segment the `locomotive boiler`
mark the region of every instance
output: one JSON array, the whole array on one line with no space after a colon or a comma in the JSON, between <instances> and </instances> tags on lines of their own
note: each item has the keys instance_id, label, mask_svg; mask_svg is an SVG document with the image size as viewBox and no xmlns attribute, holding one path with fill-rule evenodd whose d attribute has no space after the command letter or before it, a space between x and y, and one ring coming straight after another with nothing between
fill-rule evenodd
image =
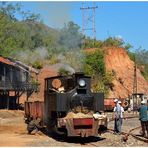
<instances>
[{"instance_id":1,"label":"locomotive boiler","mask_svg":"<svg viewBox=\"0 0 148 148\"><path fill-rule=\"evenodd\" d=\"M100 133L102 128L107 128L107 118L105 114L103 114L104 108L104 93L92 93L90 88L91 86L91 77L86 76L82 73L74 73L76 74L65 76L59 76L47 78L45 80L44 98L44 102L37 101L35 102L28 102L30 101L25 102L25 117L27 121L31 122L30 118L31 119L35 119L40 118L42 127L43 126L50 131L54 131L57 133L64 133L68 136L82 136L80 137L96 136Z\"/></svg>"}]
</instances>

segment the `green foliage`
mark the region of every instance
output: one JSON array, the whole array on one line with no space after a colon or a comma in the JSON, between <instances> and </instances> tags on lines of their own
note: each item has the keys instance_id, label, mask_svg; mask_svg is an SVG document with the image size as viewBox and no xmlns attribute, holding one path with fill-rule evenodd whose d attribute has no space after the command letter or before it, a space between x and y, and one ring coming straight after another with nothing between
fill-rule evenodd
<instances>
[{"instance_id":1,"label":"green foliage","mask_svg":"<svg viewBox=\"0 0 148 148\"><path fill-rule=\"evenodd\" d=\"M127 44L123 46L127 53L129 57L132 61L135 61L135 53L129 50L130 48L134 48L133 47L131 44L127 43Z\"/></svg>"},{"instance_id":2,"label":"green foliage","mask_svg":"<svg viewBox=\"0 0 148 148\"><path fill-rule=\"evenodd\" d=\"M3 2L2 2L0 2L0 13L4 14L9 19L12 21L15 21L19 20L15 17L18 15L22 16L24 22L25 21L32 21L32 22L36 21L40 21L40 14L35 14L29 11L23 11L21 7L20 3Z\"/></svg>"},{"instance_id":3,"label":"green foliage","mask_svg":"<svg viewBox=\"0 0 148 148\"><path fill-rule=\"evenodd\" d=\"M105 70L103 59L104 57L103 58L103 53L100 51L98 50L93 53L91 54L86 54L86 58L85 63L87 64L83 66L85 66L84 72L85 70L85 73L91 75L96 73L100 73L101 75L104 74Z\"/></svg>"},{"instance_id":4,"label":"green foliage","mask_svg":"<svg viewBox=\"0 0 148 148\"><path fill-rule=\"evenodd\" d=\"M33 79L32 82L33 85L38 85L36 86L40 85L39 81Z\"/></svg>"},{"instance_id":5,"label":"green foliage","mask_svg":"<svg viewBox=\"0 0 148 148\"><path fill-rule=\"evenodd\" d=\"M105 72L103 75L97 74L93 77L92 84L92 90L95 92L103 92L106 98L108 96L109 90L113 90L114 84L112 82L114 79L115 78L112 72Z\"/></svg>"},{"instance_id":6,"label":"green foliage","mask_svg":"<svg viewBox=\"0 0 148 148\"><path fill-rule=\"evenodd\" d=\"M58 55L53 54L51 58L50 59L50 64L54 64L58 63L57 56Z\"/></svg>"},{"instance_id":7,"label":"green foliage","mask_svg":"<svg viewBox=\"0 0 148 148\"><path fill-rule=\"evenodd\" d=\"M24 17L23 21L18 21L15 17L17 13L22 14L22 11L20 6L17 2L16 5L15 5L11 3L3 2L5 3L0 3L0 54L4 56L10 56L17 57L17 53L20 51L30 50L34 50L34 49L45 45L48 41L47 42L44 40L44 36L45 38L49 38L49 32L45 30L45 27L41 23L35 22L38 21L38 16L37 18L36 14L31 13L31 12L24 14L23 19ZM47 43L50 44L50 43L51 42ZM35 18L36 16L36 20Z\"/></svg>"},{"instance_id":8,"label":"green foliage","mask_svg":"<svg viewBox=\"0 0 148 148\"><path fill-rule=\"evenodd\" d=\"M86 54L85 63L83 68L85 73L92 76L92 90L95 92L104 92L106 97L108 94L110 88L111 90L113 86L112 81L114 78L114 77L113 73L109 72L106 72L105 69L104 61L104 57L103 53L99 50L97 50L93 53Z\"/></svg>"},{"instance_id":9,"label":"green foliage","mask_svg":"<svg viewBox=\"0 0 148 148\"><path fill-rule=\"evenodd\" d=\"M135 53L130 51L127 51L127 53L129 57L132 61L135 61Z\"/></svg>"},{"instance_id":10,"label":"green foliage","mask_svg":"<svg viewBox=\"0 0 148 148\"><path fill-rule=\"evenodd\" d=\"M82 48L96 48L111 47L113 46L118 47L124 47L128 49L132 47L130 44L128 44L124 45L124 41L120 38L114 37L110 37L103 41L96 40L90 39L88 36L85 40L85 42L83 46L85 46Z\"/></svg>"},{"instance_id":11,"label":"green foliage","mask_svg":"<svg viewBox=\"0 0 148 148\"><path fill-rule=\"evenodd\" d=\"M121 47L124 43L122 39L114 37L110 37L108 38L103 42L103 46L109 47L110 46Z\"/></svg>"},{"instance_id":12,"label":"green foliage","mask_svg":"<svg viewBox=\"0 0 148 148\"><path fill-rule=\"evenodd\" d=\"M134 48L133 47L131 44L127 43L128 44L124 45L125 50L128 51L129 51L130 48Z\"/></svg>"},{"instance_id":13,"label":"green foliage","mask_svg":"<svg viewBox=\"0 0 148 148\"><path fill-rule=\"evenodd\" d=\"M83 48L101 48L103 46L103 42L102 41L90 39L88 36L84 41L84 43L82 47Z\"/></svg>"},{"instance_id":14,"label":"green foliage","mask_svg":"<svg viewBox=\"0 0 148 148\"><path fill-rule=\"evenodd\" d=\"M101 78L98 77L96 76L94 77L95 79L92 80L92 86L91 85L93 92L101 92L105 94L105 97L108 94L108 91L106 91L106 89L105 89L105 85L103 84L103 81L101 81ZM99 80L100 80L100 81Z\"/></svg>"},{"instance_id":15,"label":"green foliage","mask_svg":"<svg viewBox=\"0 0 148 148\"><path fill-rule=\"evenodd\" d=\"M7 16L8 19L12 21L16 21L17 20L15 16L16 13L20 11L20 7L19 3L15 4L12 4L8 2L3 2L1 3L0 4L0 13L6 16Z\"/></svg>"},{"instance_id":16,"label":"green foliage","mask_svg":"<svg viewBox=\"0 0 148 148\"><path fill-rule=\"evenodd\" d=\"M136 49L135 52L132 52L128 50L127 52L129 56L132 61L136 62L137 65L140 70L142 75L143 75L146 80L148 80L148 50L147 50L140 48L138 49Z\"/></svg>"},{"instance_id":17,"label":"green foliage","mask_svg":"<svg viewBox=\"0 0 148 148\"><path fill-rule=\"evenodd\" d=\"M147 81L148 79L148 64L145 64L144 67L143 71L142 69L141 72L142 74Z\"/></svg>"},{"instance_id":18,"label":"green foliage","mask_svg":"<svg viewBox=\"0 0 148 148\"><path fill-rule=\"evenodd\" d=\"M20 4L16 3L14 4L10 2L4 2L0 3L0 54L7 57L11 56L12 57L17 59L34 65L35 60L31 59L34 54L36 60L36 55L35 51L39 48L45 48L48 52L46 57L45 58L51 59L51 63L55 63L56 61L56 57L55 59L54 54L55 56L62 53L66 53L73 50L78 51L80 50L80 48L82 40L82 35L79 31L80 27L76 24L72 22L67 23L62 29L58 30L52 29L48 27L40 22L39 21L39 15L37 14L32 13L29 11L23 11ZM21 16L22 20L22 21L17 20L16 15L16 14ZM77 56L72 60L68 57L70 61L66 61L72 64L74 64L73 60L75 59L77 58ZM22 56L24 51L25 55L26 56ZM41 60L41 57L37 59Z\"/></svg>"},{"instance_id":19,"label":"green foliage","mask_svg":"<svg viewBox=\"0 0 148 148\"><path fill-rule=\"evenodd\" d=\"M141 72L145 78L146 79L148 80L148 50L140 48L136 50L135 53L135 59L137 64L141 71ZM144 68L141 68L142 67Z\"/></svg>"},{"instance_id":20,"label":"green foliage","mask_svg":"<svg viewBox=\"0 0 148 148\"><path fill-rule=\"evenodd\" d=\"M70 74L70 72L64 68L60 68L58 72L59 75L61 76L65 76Z\"/></svg>"},{"instance_id":21,"label":"green foliage","mask_svg":"<svg viewBox=\"0 0 148 148\"><path fill-rule=\"evenodd\" d=\"M41 61L37 60L38 61L35 61L32 65L34 68L39 69L43 68L43 65Z\"/></svg>"},{"instance_id":22,"label":"green foliage","mask_svg":"<svg viewBox=\"0 0 148 148\"><path fill-rule=\"evenodd\" d=\"M112 85L113 87L112 81L114 80L115 76L116 75L112 74L114 73L109 71L107 72L103 75L103 80L102 78L104 85L105 83L105 86L111 89Z\"/></svg>"}]
</instances>

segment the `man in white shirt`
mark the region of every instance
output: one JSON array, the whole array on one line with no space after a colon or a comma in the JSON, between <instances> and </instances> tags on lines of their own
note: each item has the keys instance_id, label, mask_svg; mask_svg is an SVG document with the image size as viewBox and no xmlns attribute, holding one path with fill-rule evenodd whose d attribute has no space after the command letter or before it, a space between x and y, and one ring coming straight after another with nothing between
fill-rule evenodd
<instances>
[{"instance_id":1,"label":"man in white shirt","mask_svg":"<svg viewBox=\"0 0 148 148\"><path fill-rule=\"evenodd\" d=\"M121 125L122 127L123 119L125 119L124 114L124 109L121 105L121 101L119 100L118 102L121 107Z\"/></svg>"},{"instance_id":2,"label":"man in white shirt","mask_svg":"<svg viewBox=\"0 0 148 148\"><path fill-rule=\"evenodd\" d=\"M124 111L124 110L122 106L121 105L121 101L120 101L117 99L114 100L115 106L113 112L114 126L114 133L117 134L121 134L122 119L124 118L124 113L123 115Z\"/></svg>"}]
</instances>

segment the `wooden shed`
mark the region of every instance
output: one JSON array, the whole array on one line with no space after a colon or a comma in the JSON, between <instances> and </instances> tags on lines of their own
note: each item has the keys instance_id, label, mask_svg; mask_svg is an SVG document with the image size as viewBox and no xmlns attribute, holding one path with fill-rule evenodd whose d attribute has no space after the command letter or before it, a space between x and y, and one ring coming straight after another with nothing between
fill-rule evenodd
<instances>
[{"instance_id":1,"label":"wooden shed","mask_svg":"<svg viewBox=\"0 0 148 148\"><path fill-rule=\"evenodd\" d=\"M35 91L37 91L37 85L32 82L30 73L29 66L26 65L18 61L14 61L13 59L5 58L1 56L0 57L0 108L15 109L19 106L19 99L22 94L26 92L27 94L27 98ZM12 96L10 96L10 94L12 91L14 95Z\"/></svg>"}]
</instances>

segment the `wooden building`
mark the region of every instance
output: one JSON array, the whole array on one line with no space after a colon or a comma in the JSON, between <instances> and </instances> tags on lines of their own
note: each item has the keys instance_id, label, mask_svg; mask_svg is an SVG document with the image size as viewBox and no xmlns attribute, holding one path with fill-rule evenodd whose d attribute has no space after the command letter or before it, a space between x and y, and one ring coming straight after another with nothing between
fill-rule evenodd
<instances>
[{"instance_id":1,"label":"wooden building","mask_svg":"<svg viewBox=\"0 0 148 148\"><path fill-rule=\"evenodd\" d=\"M1 56L0 57L0 108L15 109L19 106L19 100L20 96L24 93L27 93L27 98L35 91L37 91L37 84L33 83L32 79L31 78L31 74L30 67L24 64L19 61L14 61L13 59L5 58ZM10 95L10 93L12 94L13 92L14 96ZM34 70L34 71L37 75L37 71Z\"/></svg>"}]
</instances>

